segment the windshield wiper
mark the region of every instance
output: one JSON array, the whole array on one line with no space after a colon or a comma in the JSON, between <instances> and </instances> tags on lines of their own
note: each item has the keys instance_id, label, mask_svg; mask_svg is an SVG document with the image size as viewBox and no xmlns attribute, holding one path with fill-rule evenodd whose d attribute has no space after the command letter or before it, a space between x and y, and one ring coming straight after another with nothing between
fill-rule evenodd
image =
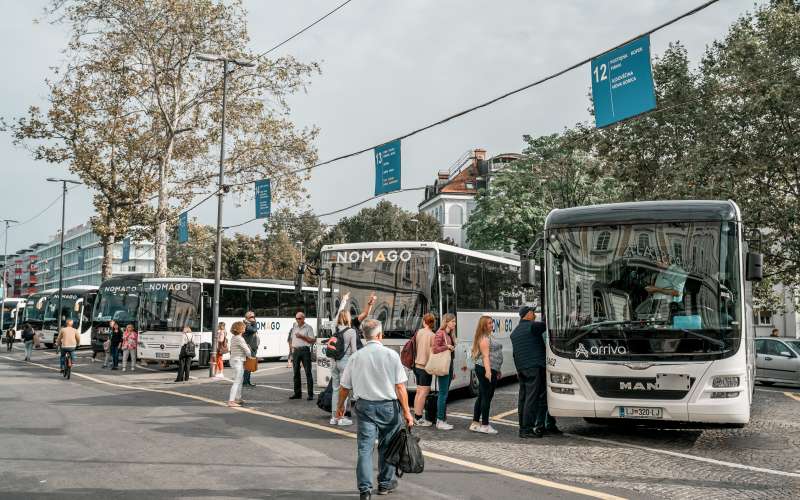
<instances>
[{"instance_id":1,"label":"windshield wiper","mask_svg":"<svg viewBox=\"0 0 800 500\"><path fill-rule=\"evenodd\" d=\"M726 345L724 341L719 339L714 338L691 330L685 329L671 329L674 331L679 331L686 334L699 338L715 345L724 349Z\"/></svg>"},{"instance_id":2,"label":"windshield wiper","mask_svg":"<svg viewBox=\"0 0 800 500\"><path fill-rule=\"evenodd\" d=\"M660 320L648 319L638 319L634 320L617 320L603 321L584 325L577 329L582 333L569 340L566 344L567 348L572 345L600 327L609 326L626 326L634 324L645 324L659 321Z\"/></svg>"}]
</instances>

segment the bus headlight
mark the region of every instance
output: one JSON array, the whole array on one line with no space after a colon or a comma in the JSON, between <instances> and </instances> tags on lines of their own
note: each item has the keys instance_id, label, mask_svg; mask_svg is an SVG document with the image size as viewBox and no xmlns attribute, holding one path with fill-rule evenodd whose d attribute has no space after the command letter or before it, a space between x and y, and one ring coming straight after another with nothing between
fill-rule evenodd
<instances>
[{"instance_id":1,"label":"bus headlight","mask_svg":"<svg viewBox=\"0 0 800 500\"><path fill-rule=\"evenodd\" d=\"M712 388L732 388L739 387L740 381L740 376L715 376L712 380Z\"/></svg>"},{"instance_id":2,"label":"bus headlight","mask_svg":"<svg viewBox=\"0 0 800 500\"><path fill-rule=\"evenodd\" d=\"M572 379L570 374L562 373L551 373L550 376L551 383L557 384L570 385L572 384Z\"/></svg>"},{"instance_id":3,"label":"bus headlight","mask_svg":"<svg viewBox=\"0 0 800 500\"><path fill-rule=\"evenodd\" d=\"M736 392L712 392L711 397L713 399L718 399L733 398L738 397L740 393L739 391L734 391Z\"/></svg>"},{"instance_id":4,"label":"bus headlight","mask_svg":"<svg viewBox=\"0 0 800 500\"><path fill-rule=\"evenodd\" d=\"M574 395L574 389L572 388L552 387L550 388L553 393L569 395Z\"/></svg>"}]
</instances>

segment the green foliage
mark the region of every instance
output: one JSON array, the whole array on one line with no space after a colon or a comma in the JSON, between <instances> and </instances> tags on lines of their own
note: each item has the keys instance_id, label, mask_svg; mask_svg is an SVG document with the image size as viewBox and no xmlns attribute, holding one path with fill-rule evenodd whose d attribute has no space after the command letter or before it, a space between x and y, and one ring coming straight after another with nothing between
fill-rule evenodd
<instances>
[{"instance_id":1,"label":"green foliage","mask_svg":"<svg viewBox=\"0 0 800 500\"><path fill-rule=\"evenodd\" d=\"M441 241L441 227L437 220L429 215L407 211L388 201L382 200L375 207L362 209L355 216L342 218L325 237L325 244L379 241ZM415 218L417 222L411 221Z\"/></svg>"}]
</instances>

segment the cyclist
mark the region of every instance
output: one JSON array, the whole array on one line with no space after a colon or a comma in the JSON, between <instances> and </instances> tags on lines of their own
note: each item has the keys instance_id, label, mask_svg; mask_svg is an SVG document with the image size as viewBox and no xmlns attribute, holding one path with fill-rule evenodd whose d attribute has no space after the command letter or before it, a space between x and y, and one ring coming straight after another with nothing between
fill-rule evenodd
<instances>
[{"instance_id":1,"label":"cyclist","mask_svg":"<svg viewBox=\"0 0 800 500\"><path fill-rule=\"evenodd\" d=\"M76 360L75 355L75 351L80 342L80 334L78 330L73 327L73 320L69 319L66 322L66 326L61 329L58 335L56 342L60 347L60 363L61 373L64 374L65 364L65 355L69 352L73 365Z\"/></svg>"}]
</instances>

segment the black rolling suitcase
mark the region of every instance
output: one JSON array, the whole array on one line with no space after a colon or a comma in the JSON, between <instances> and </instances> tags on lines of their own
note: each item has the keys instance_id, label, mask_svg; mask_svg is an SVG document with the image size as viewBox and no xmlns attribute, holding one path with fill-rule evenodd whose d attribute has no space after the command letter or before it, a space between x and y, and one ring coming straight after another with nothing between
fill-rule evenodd
<instances>
[{"instance_id":1,"label":"black rolling suitcase","mask_svg":"<svg viewBox=\"0 0 800 500\"><path fill-rule=\"evenodd\" d=\"M430 422L435 424L437 419L438 399L438 392L431 392L427 397L425 402L424 411L426 420Z\"/></svg>"}]
</instances>

